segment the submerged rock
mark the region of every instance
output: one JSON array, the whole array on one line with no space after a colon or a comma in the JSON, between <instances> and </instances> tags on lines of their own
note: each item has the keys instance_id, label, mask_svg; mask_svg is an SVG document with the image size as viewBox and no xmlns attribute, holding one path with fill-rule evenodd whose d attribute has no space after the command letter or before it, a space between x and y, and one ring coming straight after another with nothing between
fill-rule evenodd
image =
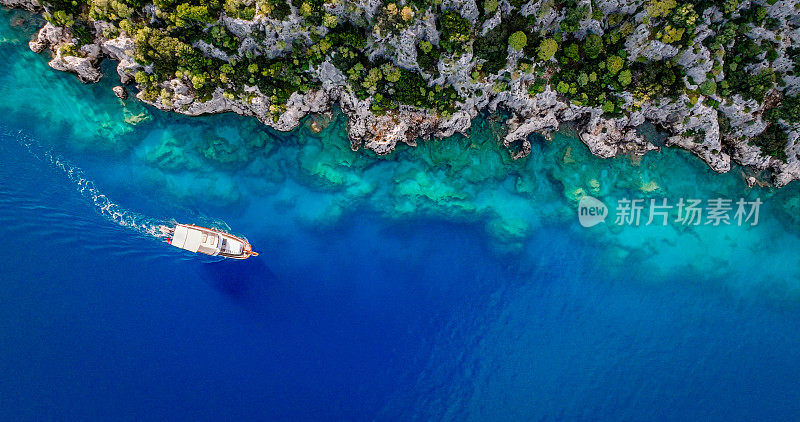
<instances>
[{"instance_id":1,"label":"submerged rock","mask_svg":"<svg viewBox=\"0 0 800 422\"><path fill-rule=\"evenodd\" d=\"M293 5L284 15L257 3L254 11L236 16L230 11L206 19L208 24L188 39L158 29L172 17L148 3L139 10L133 26L95 18L96 13L51 20L65 22L63 28L48 22L28 45L34 51L52 50L51 68L75 73L83 83L95 82L103 76L98 66L104 56L118 61L117 72L122 84L139 81L137 98L160 109L192 116L230 112L250 116L280 131L294 130L308 114L329 114L336 103L347 117L351 149L365 148L382 155L392 153L400 143L416 147L419 140L466 134L479 113L504 111L505 132L496 134L515 160L531 153L531 134L548 136L569 121L593 155L608 158L623 154L637 157L665 146L687 149L718 172L730 171L733 161L773 175L771 182L778 187L800 178L800 149L797 124L765 117L785 95L797 95L800 78L796 77L793 42L798 37L798 0L784 0L771 6L744 2L723 13L717 5L663 4L645 6L632 0L599 1L591 13L572 17L563 6L537 0L516 6L503 1L490 7L474 0L445 0L440 8L468 30L451 40L434 9L372 0L355 4L326 3L322 11L297 10ZM755 6L770 26L754 21L747 37L756 44L773 48L739 70L755 75L765 69L776 74L767 101L718 92L715 84L725 81L725 51L732 46L713 42L720 23L731 23ZM365 57L360 61L376 61L371 73L386 65L375 77L392 87L398 76L391 69L415 72L418 79L402 89L420 89L422 98L388 103L380 100L396 93L393 88L383 92L339 63L330 52L339 51L328 36L349 21L347 30L366 30L345 42ZM159 54L143 55L141 50L174 47L178 44L212 67L252 63L244 75L193 69L185 64L159 67ZM556 83L560 71L577 73L564 53L568 47L581 45L581 59L590 57L584 41L593 35L601 39L600 47L614 45L615 51L603 51L596 72L584 71L578 81ZM508 35L497 31L516 17L525 17L529 35L560 33L551 58L537 57L538 44L511 48ZM315 83L291 81L291 90L277 90L257 78L276 76L258 68L257 59L293 58L293 64ZM661 88L636 86L636 65L657 63L675 70L679 88L667 96ZM764 151L748 142L769 127L781 127L787 136L786 149ZM653 144L636 130L645 120L670 133L665 142ZM500 45L500 56L484 56L477 37L503 36L489 41ZM577 96L590 81L602 80L600 101ZM39 0L0 0L1 5L40 11ZM428 50L436 48L436 60L423 58L423 40ZM681 28L662 25L667 13ZM113 90L120 99L128 95L121 85ZM619 60L619 69L609 72L611 62L612 57ZM451 90L435 101L431 100L446 88ZM319 125L314 121L309 128L318 133ZM322 12L322 23L311 18ZM485 71L488 64L497 64L493 71Z\"/></svg>"}]
</instances>

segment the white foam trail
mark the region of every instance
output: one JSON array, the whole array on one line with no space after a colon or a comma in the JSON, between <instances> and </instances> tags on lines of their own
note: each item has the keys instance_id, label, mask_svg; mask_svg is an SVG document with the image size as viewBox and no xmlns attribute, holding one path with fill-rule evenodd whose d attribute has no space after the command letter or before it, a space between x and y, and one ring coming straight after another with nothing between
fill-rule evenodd
<instances>
[{"instance_id":1,"label":"white foam trail","mask_svg":"<svg viewBox=\"0 0 800 422\"><path fill-rule=\"evenodd\" d=\"M36 140L28 136L22 131L11 131L0 125L0 134L14 138L21 145L35 158L52 165L61 171L71 182L75 183L77 192L92 203L95 211L105 219L125 228L130 229L143 236L164 240L169 238L168 234L161 229L165 226L174 227L178 222L174 219L152 218L125 208L114 202L99 189L92 180L87 178L84 171L59 155L54 154L52 150L42 145ZM210 218L201 214L194 214L193 221L199 224L231 233L229 225L222 220ZM210 257L204 255L200 256L183 256L183 260L196 260L200 258L201 262L212 263L224 260L224 257Z\"/></svg>"},{"instance_id":2,"label":"white foam trail","mask_svg":"<svg viewBox=\"0 0 800 422\"><path fill-rule=\"evenodd\" d=\"M86 178L83 170L75 166L60 156L55 156L48 150L44 157L67 175L68 179L76 183L78 192L84 197L91 200L97 211L105 218L123 227L129 228L141 233L157 237L164 237L164 233L161 232L160 227L166 225L171 225L171 221L151 218L124 208L110 199L97 188L94 182Z\"/></svg>"},{"instance_id":3,"label":"white foam trail","mask_svg":"<svg viewBox=\"0 0 800 422\"><path fill-rule=\"evenodd\" d=\"M21 131L12 132L0 127L2 134L15 138L32 155L40 160L51 164L62 172L70 181L75 183L77 191L85 198L91 201L96 212L106 219L121 226L135 231L141 234L158 238L166 238L166 234L162 232L161 226L174 226L174 220L152 218L127 209L114 202L99 190L93 181L87 178L84 171L59 155L55 155L53 151L42 146L34 139L26 135Z\"/></svg>"}]
</instances>

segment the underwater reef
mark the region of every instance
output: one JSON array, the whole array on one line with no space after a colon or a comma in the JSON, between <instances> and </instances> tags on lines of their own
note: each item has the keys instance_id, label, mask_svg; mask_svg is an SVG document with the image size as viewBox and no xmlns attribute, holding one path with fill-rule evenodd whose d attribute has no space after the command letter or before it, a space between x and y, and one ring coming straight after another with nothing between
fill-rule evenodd
<instances>
[{"instance_id":1,"label":"underwater reef","mask_svg":"<svg viewBox=\"0 0 800 422\"><path fill-rule=\"evenodd\" d=\"M737 281L736 289L763 289L766 294L800 298L795 276L787 278L785 266L763 266L765 254L800 270L795 252L800 245L800 183L779 188L746 185L745 180L758 175L741 166L719 175L682 148L665 148L660 154L627 155L597 160L572 130L555 131L551 138L531 136L531 153L515 160L499 140L507 130L504 114L491 112L476 117L465 134L422 142L414 148L401 143L391 155L380 155L368 149L353 151L348 141L349 116L340 108L303 118L294 130L282 133L254 119L229 113L194 116L161 112L132 97L120 99L110 93L116 82L109 77L86 86L67 73L49 72L46 58L30 53L27 43L44 21L25 11L0 9L0 51L7 63L0 75L0 130L29 137L75 161L110 198L139 198L125 205L144 215L196 222L196 212L239 223L234 228L251 236L268 236L276 246L291 241L293 225L328 233L349 227L361 216L375 214L392 222L391 230L402 233L420 220L433 219L481 229L492 252L515 257L536 249L531 243L541 231L563 230L593 247L590 259L605 263L606 271L619 271L620 280L631 265L645 265L651 275L681 273L688 279L710 277ZM626 226L614 224L613 210L606 224L585 228L578 224L577 210L580 199L589 194L612 208L620 199L671 200L682 198L762 200L763 204L759 225L686 225L682 224ZM640 130L657 145L663 137L646 124ZM99 69L106 74L114 72L114 63L106 60Z\"/></svg>"},{"instance_id":2,"label":"underwater reef","mask_svg":"<svg viewBox=\"0 0 800 422\"><path fill-rule=\"evenodd\" d=\"M47 21L29 45L33 51L51 50L50 68L76 73L82 82L96 82L104 75L99 65L105 56L118 61L117 72L122 84L136 84L138 99L162 109L190 115L230 112L254 117L277 130L290 131L308 114L331 114L335 104L346 114L351 149L366 148L382 155L392 152L400 142L414 147L419 139L465 134L481 112L502 112L506 123L499 137L514 159L530 154L532 133L549 137L567 122L594 155L607 158L623 154L641 155L666 146L692 151L717 172L727 172L734 161L754 169L746 183L782 186L800 177L800 78L796 74L800 61L800 0L727 1L723 2L659 0L640 1L466 0L353 1L337 0L155 0L0 0L1 5L41 12ZM654 143L638 130L647 121L670 135L661 143ZM122 99L128 94L123 86L113 90Z\"/></svg>"}]
</instances>

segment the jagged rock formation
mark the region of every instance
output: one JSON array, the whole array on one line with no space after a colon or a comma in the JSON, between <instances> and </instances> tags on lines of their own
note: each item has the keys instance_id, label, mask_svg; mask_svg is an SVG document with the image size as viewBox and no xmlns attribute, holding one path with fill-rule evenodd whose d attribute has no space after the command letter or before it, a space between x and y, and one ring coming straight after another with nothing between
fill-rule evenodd
<instances>
[{"instance_id":1,"label":"jagged rock formation","mask_svg":"<svg viewBox=\"0 0 800 422\"><path fill-rule=\"evenodd\" d=\"M112 89L114 93L118 98L123 99L127 99L128 97L128 93L125 87L123 86L116 86L112 88Z\"/></svg>"},{"instance_id":2,"label":"jagged rock formation","mask_svg":"<svg viewBox=\"0 0 800 422\"><path fill-rule=\"evenodd\" d=\"M796 76L800 17L798 0L727 2L720 5L678 4L671 0L628 0L570 1L560 6L551 1L447 0L439 4L371 0L364 2L282 0L229 2L222 6L170 6L158 2L136 9L126 1L93 3L65 11L50 3L33 0L0 0L0 5L45 11L50 21L30 44L32 51L52 50L52 68L76 73L82 82L93 82L102 77L98 65L104 56L118 61L117 72L123 85L135 81L140 89L136 97L161 109L191 115L230 112L251 116L279 130L292 130L308 113L329 113L336 103L348 117L351 146L388 154L401 142L413 146L420 139L466 133L473 119L484 110L508 112L507 131L501 140L517 159L530 153L530 134L548 135L570 121L581 139L599 158L627 154L639 155L661 148L647 141L636 129L647 120L670 134L665 146L688 149L719 173L729 171L734 161L762 172L770 183L780 186L800 178L800 130L797 106L800 77Z\"/></svg>"}]
</instances>

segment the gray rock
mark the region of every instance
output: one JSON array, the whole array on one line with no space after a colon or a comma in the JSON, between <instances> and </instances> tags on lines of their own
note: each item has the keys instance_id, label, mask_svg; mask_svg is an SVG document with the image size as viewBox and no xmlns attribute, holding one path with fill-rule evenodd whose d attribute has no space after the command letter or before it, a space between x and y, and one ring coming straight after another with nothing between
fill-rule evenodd
<instances>
[{"instance_id":1,"label":"gray rock","mask_svg":"<svg viewBox=\"0 0 800 422\"><path fill-rule=\"evenodd\" d=\"M114 93L117 97L121 99L125 99L128 97L128 93L125 87L123 86L116 86L112 88L112 89Z\"/></svg>"},{"instance_id":2,"label":"gray rock","mask_svg":"<svg viewBox=\"0 0 800 422\"><path fill-rule=\"evenodd\" d=\"M38 10L42 7L38 0L0 0L0 5L11 8L18 8L28 10L33 12Z\"/></svg>"},{"instance_id":3,"label":"gray rock","mask_svg":"<svg viewBox=\"0 0 800 422\"><path fill-rule=\"evenodd\" d=\"M63 55L63 49L58 49L55 57L47 64L53 69L75 73L80 81L84 83L93 83L98 81L102 78L103 74L95 65L95 61L90 57L82 57Z\"/></svg>"},{"instance_id":4,"label":"gray rock","mask_svg":"<svg viewBox=\"0 0 800 422\"><path fill-rule=\"evenodd\" d=\"M127 34L123 34L116 38L102 42L101 47L103 53L109 57L118 61L117 68L117 72L121 82L126 84L131 82L136 72L143 68L137 63L133 57L134 51L134 41Z\"/></svg>"},{"instance_id":5,"label":"gray rock","mask_svg":"<svg viewBox=\"0 0 800 422\"><path fill-rule=\"evenodd\" d=\"M38 54L47 48L56 48L62 44L71 42L73 37L71 32L69 29L61 27L57 27L48 22L39 30L35 39L29 42L29 48Z\"/></svg>"},{"instance_id":6,"label":"gray rock","mask_svg":"<svg viewBox=\"0 0 800 422\"><path fill-rule=\"evenodd\" d=\"M502 109L510 113L502 143L512 149L515 159L531 152L530 134L537 133L547 136L567 122L592 153L603 158L624 154L640 155L667 146L686 149L705 161L714 171L728 172L734 162L775 175L771 182L779 186L800 178L800 127L790 127L786 162L765 155L757 146L749 145L749 140L760 135L769 124L761 118L765 105L736 96L718 106L696 93L673 100L638 104L631 93L622 93L624 117L606 118L598 108L574 106L548 86L542 93L531 96L527 89L536 75L522 72L516 67L520 53L509 50L508 63L500 72L508 86L497 84L499 76L489 75L474 81L471 75L477 63L469 52L458 57L443 55L438 65L439 76L428 85L452 85L463 98L452 115L441 116L407 106L378 115L371 111L372 98L358 99L344 74L327 60L312 70L322 82L320 90L292 94L285 106L277 107L256 87L247 86L236 95L219 88L206 101L200 101L188 80L174 79L161 84L163 95L148 102L161 109L191 115L230 112L253 117L278 130L292 130L308 114L328 114L337 102L348 119L348 132L352 149L367 148L383 155L392 152L400 142L415 146L418 139L466 133L479 112ZM708 24L726 19L717 6L706 8L691 39L692 45L666 44L653 38L653 28L642 23L647 14L641 0L580 0L581 4L610 13L636 14L637 27L625 43L628 59L672 60L684 69L686 87L693 91L719 67L721 58L702 44L711 33ZM96 65L106 56L118 61L117 72L123 84L130 82L138 71L153 73L153 64L143 66L134 60L134 41L124 32L112 40L105 36L118 33L110 22L93 22L95 42L82 46L76 56L65 55L59 46L76 42L70 30L46 24L29 46L38 53L48 48L56 53L49 66L76 73L83 82L94 82L102 76ZM312 34L324 36L329 29L307 25L292 5L292 13L282 22L260 15L249 21L222 15L220 22L242 41L238 51L232 55L200 40L193 45L204 55L226 61L252 54L273 58L289 53L296 39L310 44ZM772 64L762 60L739 71L757 72L769 66L779 73L796 72L793 57L786 51L800 40L800 17L796 10L797 0L780 0L772 5L759 2L779 24L775 29L753 28L747 35L757 43L774 45L779 56ZM366 52L372 58L384 57L403 68L417 69L416 45L422 38L438 45L440 35L433 14L419 9L414 23L397 33L370 35ZM382 3L378 0L366 0L358 2L328 2L325 11L339 17L340 21L371 22ZM556 28L566 15L552 6L552 0L531 0L520 8L522 15L532 17L536 31ZM442 9L455 10L475 24L478 18L477 0L443 0ZM646 121L670 133L665 143L650 144L636 129ZM499 24L513 8L507 0L500 0L497 14L488 17L479 31L484 33ZM800 92L800 76L782 75L785 84L771 94L775 99ZM603 34L602 24L588 17L579 23L578 38L589 32ZM38 0L0 0L1 5L39 10ZM731 129L720 134L720 116L725 115ZM157 20L154 6L148 4L143 10L153 21ZM113 88L116 96L126 95L122 86ZM717 72L714 80L721 81L726 76ZM555 59L549 72L558 71ZM750 1L739 3L741 9ZM747 183L763 183L754 179Z\"/></svg>"}]
</instances>

